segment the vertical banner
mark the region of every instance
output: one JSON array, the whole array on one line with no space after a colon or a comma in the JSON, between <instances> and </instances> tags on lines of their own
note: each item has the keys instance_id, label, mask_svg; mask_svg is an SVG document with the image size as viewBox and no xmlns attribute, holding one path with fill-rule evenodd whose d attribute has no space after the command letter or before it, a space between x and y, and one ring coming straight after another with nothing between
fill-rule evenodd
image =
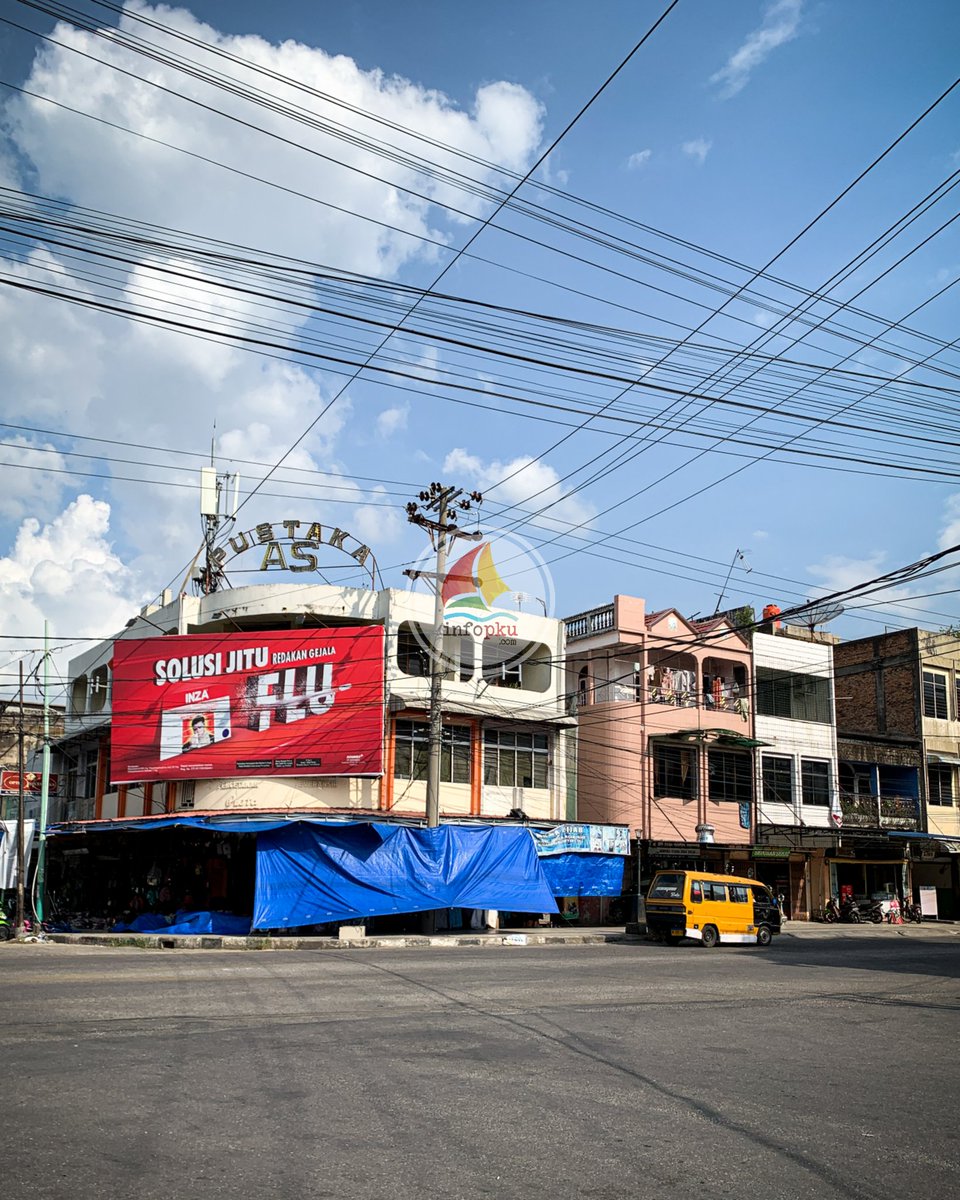
<instances>
[{"instance_id":1,"label":"vertical banner","mask_svg":"<svg viewBox=\"0 0 960 1200\"><path fill-rule=\"evenodd\" d=\"M257 776L377 775L382 772L384 636L381 625L348 628L176 636L114 642L111 747L111 782L116 783L177 779L218 779Z\"/></svg>"}]
</instances>

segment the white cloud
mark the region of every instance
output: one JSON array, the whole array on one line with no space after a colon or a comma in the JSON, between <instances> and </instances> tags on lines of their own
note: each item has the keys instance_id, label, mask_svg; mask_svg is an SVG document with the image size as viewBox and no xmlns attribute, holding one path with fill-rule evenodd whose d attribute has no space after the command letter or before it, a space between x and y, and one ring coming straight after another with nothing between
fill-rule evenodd
<instances>
[{"instance_id":1,"label":"white cloud","mask_svg":"<svg viewBox=\"0 0 960 1200\"><path fill-rule=\"evenodd\" d=\"M455 448L448 453L443 464L443 474L468 481L482 492L505 480L490 496L490 502L499 505L520 505L531 511L549 510L532 522L544 528L559 531L567 524L589 523L596 509L578 497L562 498L562 489L557 472L543 461L533 462L528 454L506 462L494 460L487 462L461 448ZM495 522L495 514L489 518Z\"/></svg>"},{"instance_id":2,"label":"white cloud","mask_svg":"<svg viewBox=\"0 0 960 1200\"><path fill-rule=\"evenodd\" d=\"M0 603L4 611L4 632L35 637L41 645L44 621L48 619L54 639L107 636L121 628L145 600L132 573L123 565L109 541L110 506L82 494L48 524L42 524L33 517L22 522L9 555L0 558ZM57 670L62 676L66 663L57 659Z\"/></svg>"},{"instance_id":3,"label":"white cloud","mask_svg":"<svg viewBox=\"0 0 960 1200\"><path fill-rule=\"evenodd\" d=\"M875 551L863 558L853 558L840 555L828 555L819 563L808 566L807 571L810 575L821 580L820 589L825 593L830 593L854 586L881 573L886 556L885 551Z\"/></svg>"},{"instance_id":4,"label":"white cloud","mask_svg":"<svg viewBox=\"0 0 960 1200\"><path fill-rule=\"evenodd\" d=\"M683 143L681 147L683 153L697 161L699 165L703 164L713 144L711 140L701 137Z\"/></svg>"},{"instance_id":5,"label":"white cloud","mask_svg":"<svg viewBox=\"0 0 960 1200\"><path fill-rule=\"evenodd\" d=\"M32 190L161 225L390 279L408 264L438 261L435 247L347 215L358 211L444 243L463 235L440 201L470 210L475 201L417 173L168 71L66 26L56 26L56 39L148 77L371 173L364 176L272 139L52 45L38 52L25 86L85 111L273 180L306 196L330 198L348 212L336 212L24 96L0 105L0 114L11 151L0 145L0 179L23 187L15 164L23 164ZM200 458L121 447L128 442L206 454L216 422L218 461L228 469L233 458L271 464L298 438L342 384L343 378L145 324L134 324L40 296L0 288L0 371L5 377L0 413L5 421L112 439L116 446L77 443L77 449L134 462L80 465L115 477L102 483L31 472L6 471L8 489L0 505L0 549L21 534L16 525L27 514L49 522L61 508L66 488L100 488L112 505L111 532L121 556L152 593L180 571L199 544L196 482ZM138 10L199 40L494 163L524 171L538 146L543 113L534 96L514 83L490 82L463 109L439 92L296 41L273 45L256 36L224 36L183 9L138 5ZM346 395L322 419L243 513L255 519L279 519L277 495L319 506L351 528L359 521L389 531L388 511L361 489L321 493L311 485L324 479L342 488L345 480L323 470L350 472L342 460L353 411ZM146 253L118 278L126 301L143 310L189 303L198 322L217 325L227 319L286 325L292 334L312 331L297 310L224 292L191 263ZM69 259L40 248L22 261L5 261L5 271L58 289L88 290ZM273 81L269 89L284 99L351 123L355 118ZM40 441L9 451L52 467L57 458L39 452ZM391 130L388 139L406 151L424 153L423 144ZM426 153L444 166L461 169L462 161L432 146ZM228 70L243 82L263 87L262 78L232 63ZM267 468L240 465L244 490ZM399 404L384 421L398 431L406 418ZM420 359L421 368L436 374L439 358L433 350ZM414 199L386 180L417 189L429 199ZM150 39L182 51L182 45L152 31ZM502 182L501 175L473 170L482 181ZM190 52L212 67L220 61L200 51ZM139 33L139 26L125 15L120 25ZM187 270L190 280L164 273Z\"/></svg>"},{"instance_id":6,"label":"white cloud","mask_svg":"<svg viewBox=\"0 0 960 1200\"><path fill-rule=\"evenodd\" d=\"M627 159L626 166L628 170L633 170L638 169L646 165L650 160L652 156L652 149L645 149L640 151L633 153Z\"/></svg>"},{"instance_id":7,"label":"white cloud","mask_svg":"<svg viewBox=\"0 0 960 1200\"><path fill-rule=\"evenodd\" d=\"M406 429L410 410L409 402L401 405L388 408L380 412L377 418L377 433L383 438L389 438L399 431Z\"/></svg>"},{"instance_id":8,"label":"white cloud","mask_svg":"<svg viewBox=\"0 0 960 1200\"><path fill-rule=\"evenodd\" d=\"M82 95L87 113L276 182L302 195L285 194L178 152L26 97L13 98L5 110L15 148L32 162L39 191L130 216L373 274L394 274L403 263L424 254L416 239L351 218L350 212L363 213L407 231L444 241L450 217L392 185L408 186L430 198L471 211L471 200L441 181L429 179L402 165L384 162L363 149L249 105L203 83L153 63L147 70L137 56L62 24L53 34L59 41L140 74L184 95L278 135L270 137L143 83L138 83L60 46L47 46L37 54L27 87L70 106ZM182 9L141 7L142 12L200 41L426 135L515 170L526 166L539 140L542 114L539 103L522 86L496 81L477 89L470 112L459 109L443 94L377 70L363 71L351 58L290 41L275 46L257 36L224 36ZM321 116L355 123L353 119L291 87L270 80L268 89L283 101L318 110ZM243 84L263 89L263 77L232 63L227 70ZM424 154L423 144L390 130L388 139L404 151ZM463 169L461 160L432 146L425 152L442 166ZM150 40L179 53L183 48L172 37L152 31ZM212 69L223 69L219 59L194 49L191 56ZM310 202L306 197L328 198L346 211L337 212ZM139 34L137 22L122 16L120 28ZM328 155L370 174L344 168L318 155Z\"/></svg>"},{"instance_id":9,"label":"white cloud","mask_svg":"<svg viewBox=\"0 0 960 1200\"><path fill-rule=\"evenodd\" d=\"M752 74L776 49L797 37L804 0L777 0L765 10L762 24L750 32L744 41L730 57L722 68L710 77L710 82L720 86L720 93L723 98L729 98L737 94L746 86Z\"/></svg>"},{"instance_id":10,"label":"white cloud","mask_svg":"<svg viewBox=\"0 0 960 1200\"><path fill-rule=\"evenodd\" d=\"M761 529L757 529L752 532L751 536L753 540L762 541L769 539L770 535L768 531Z\"/></svg>"}]
</instances>

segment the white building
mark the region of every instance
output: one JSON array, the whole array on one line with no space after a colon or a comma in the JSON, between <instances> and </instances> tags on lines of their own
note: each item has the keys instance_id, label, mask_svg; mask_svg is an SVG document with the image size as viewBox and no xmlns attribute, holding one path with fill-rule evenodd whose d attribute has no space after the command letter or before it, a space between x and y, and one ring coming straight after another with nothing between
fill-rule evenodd
<instances>
[{"instance_id":1,"label":"white building","mask_svg":"<svg viewBox=\"0 0 960 1200\"><path fill-rule=\"evenodd\" d=\"M433 598L415 592L312 585L267 584L222 590L203 596L164 597L165 604L145 608L117 637L124 640L181 635L383 626L385 641L383 772L380 776L199 778L160 783L113 784L110 769L113 638L91 648L70 663L64 737L58 746L62 787L59 820L130 818L182 811L370 812L399 817L424 816L426 793L426 716L429 694L429 658L424 646L433 618ZM502 818L519 809L531 820L576 819L575 723L564 695L564 626L560 620L518 612L480 641L467 636L445 640L444 652L451 665L443 684L444 729L440 805L442 817Z\"/></svg>"},{"instance_id":2,"label":"white building","mask_svg":"<svg viewBox=\"0 0 960 1200\"><path fill-rule=\"evenodd\" d=\"M755 633L753 640L754 668L755 736L761 744L758 755L756 846L754 850L758 876L784 895L788 912L795 917L818 911L822 903L822 870L810 866L834 845L837 829L834 816L839 812L836 726L834 715L834 675L832 638L811 640L806 631L785 627L772 633Z\"/></svg>"}]
</instances>

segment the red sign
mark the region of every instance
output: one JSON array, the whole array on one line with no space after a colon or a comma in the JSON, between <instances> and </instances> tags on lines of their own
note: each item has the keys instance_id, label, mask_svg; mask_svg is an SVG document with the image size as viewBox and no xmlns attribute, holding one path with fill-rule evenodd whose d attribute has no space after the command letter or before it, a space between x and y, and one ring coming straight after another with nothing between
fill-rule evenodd
<instances>
[{"instance_id":1,"label":"red sign","mask_svg":"<svg viewBox=\"0 0 960 1200\"><path fill-rule=\"evenodd\" d=\"M9 795L19 795L19 774L15 771L5 770L0 773L0 794ZM23 776L23 790L25 794L33 796L42 794L42 774L38 772L25 772ZM48 795L57 796L59 780L57 775L51 774L49 778Z\"/></svg>"},{"instance_id":2,"label":"red sign","mask_svg":"<svg viewBox=\"0 0 960 1200\"><path fill-rule=\"evenodd\" d=\"M382 772L383 693L383 628L373 626L321 630L176 636L115 642L113 656L113 712L111 739L111 782L125 783L153 780L287 776L376 775Z\"/></svg>"}]
</instances>

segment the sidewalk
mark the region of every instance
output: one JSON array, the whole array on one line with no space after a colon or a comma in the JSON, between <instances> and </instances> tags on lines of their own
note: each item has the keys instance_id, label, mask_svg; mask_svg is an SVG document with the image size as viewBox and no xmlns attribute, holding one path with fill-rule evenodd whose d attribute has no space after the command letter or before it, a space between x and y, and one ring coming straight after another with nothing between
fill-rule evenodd
<instances>
[{"instance_id":1,"label":"sidewalk","mask_svg":"<svg viewBox=\"0 0 960 1200\"><path fill-rule=\"evenodd\" d=\"M624 927L569 927L556 929L543 927L533 929L499 930L495 932L447 932L434 935L398 935L340 938L329 937L182 935L95 932L83 933L53 933L45 935L44 942L74 945L125 947L148 949L301 950L399 949L432 947L441 949L463 947L486 948L557 945L646 944L645 934L627 933ZM960 923L934 922L897 926L866 924L834 924L789 921L784 926L780 938L836 940L855 939L938 937L960 937Z\"/></svg>"}]
</instances>

